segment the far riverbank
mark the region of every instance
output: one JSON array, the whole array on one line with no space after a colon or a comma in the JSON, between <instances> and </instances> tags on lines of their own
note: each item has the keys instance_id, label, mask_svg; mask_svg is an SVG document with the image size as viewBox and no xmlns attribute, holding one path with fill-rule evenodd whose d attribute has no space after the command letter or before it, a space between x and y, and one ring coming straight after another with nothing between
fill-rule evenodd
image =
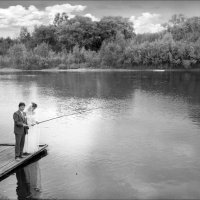
<instances>
[{"instance_id":1,"label":"far riverbank","mask_svg":"<svg viewBox=\"0 0 200 200\"><path fill-rule=\"evenodd\" d=\"M161 72L179 71L182 72L199 72L200 70L200 69L105 69L101 68L97 69L91 68L86 68L70 69L66 69L52 68L48 69L34 70L25 70L13 68L0 68L0 72L15 72L32 71L50 72L125 72L140 71L144 71Z\"/></svg>"}]
</instances>

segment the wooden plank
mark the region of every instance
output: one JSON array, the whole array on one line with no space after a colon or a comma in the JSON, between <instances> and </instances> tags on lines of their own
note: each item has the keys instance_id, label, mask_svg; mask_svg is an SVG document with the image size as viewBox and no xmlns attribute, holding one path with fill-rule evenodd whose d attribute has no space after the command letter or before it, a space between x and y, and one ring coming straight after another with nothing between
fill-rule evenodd
<instances>
[{"instance_id":1,"label":"wooden plank","mask_svg":"<svg viewBox=\"0 0 200 200\"><path fill-rule=\"evenodd\" d=\"M3 164L1 166L2 170L5 166L6 168L9 164L10 165L11 162L12 164L15 160L16 163L15 159L11 159L7 161Z\"/></svg>"},{"instance_id":2,"label":"wooden plank","mask_svg":"<svg viewBox=\"0 0 200 200\"><path fill-rule=\"evenodd\" d=\"M46 145L44 148L40 148L38 152L37 150L37 152L22 159L21 158L21 162L16 161L15 160L13 156L11 155L15 155L14 154L10 152L10 154L7 154L7 157L9 155L10 158L8 159L6 160L8 161L4 160L4 163L2 163L3 166L6 162L6 165L9 165L7 164L11 165L10 161L15 161L14 163L16 162L17 165L22 163L22 162L27 160L34 156L40 152L42 152L40 151L46 148ZM0 171L3 171L5 167L1 167ZM9 166L5 166L7 167Z\"/></svg>"},{"instance_id":3,"label":"wooden plank","mask_svg":"<svg viewBox=\"0 0 200 200\"><path fill-rule=\"evenodd\" d=\"M2 143L1 142L0 147L3 146L15 146L15 144L9 143ZM47 144L40 144L39 147L42 147L46 145Z\"/></svg>"},{"instance_id":4,"label":"wooden plank","mask_svg":"<svg viewBox=\"0 0 200 200\"><path fill-rule=\"evenodd\" d=\"M8 152L4 155L0 155L1 156L0 159L0 166L1 164L1 163L7 160L9 160L13 158L15 158L14 152L12 151L6 151Z\"/></svg>"},{"instance_id":5,"label":"wooden plank","mask_svg":"<svg viewBox=\"0 0 200 200\"><path fill-rule=\"evenodd\" d=\"M3 173L7 171L8 171L8 170L16 165L16 167L20 165L21 163L22 165L21 161L19 162L14 159L13 160L9 160L7 164L0 169L0 176L3 171Z\"/></svg>"},{"instance_id":6,"label":"wooden plank","mask_svg":"<svg viewBox=\"0 0 200 200\"><path fill-rule=\"evenodd\" d=\"M1 166L3 162L4 164L4 162L13 158L14 158L15 154L14 156L14 149L9 149L5 151L3 152L5 153L1 153L0 156L0 166Z\"/></svg>"},{"instance_id":7,"label":"wooden plank","mask_svg":"<svg viewBox=\"0 0 200 200\"><path fill-rule=\"evenodd\" d=\"M0 149L0 153L6 150L6 149L13 148L10 146L1 146Z\"/></svg>"},{"instance_id":8,"label":"wooden plank","mask_svg":"<svg viewBox=\"0 0 200 200\"><path fill-rule=\"evenodd\" d=\"M24 162L29 160L31 158L24 158L26 159L21 159L21 161L17 161L14 159L9 161L4 165L6 166L3 166L0 170L0 177L1 177L6 174L10 172L11 171L24 163Z\"/></svg>"},{"instance_id":9,"label":"wooden plank","mask_svg":"<svg viewBox=\"0 0 200 200\"><path fill-rule=\"evenodd\" d=\"M11 152L7 152L6 155L2 156L1 155L0 164L0 168L2 168L5 164L6 163L10 162L9 161L14 159L14 153L12 150Z\"/></svg>"},{"instance_id":10,"label":"wooden plank","mask_svg":"<svg viewBox=\"0 0 200 200\"><path fill-rule=\"evenodd\" d=\"M9 163L9 165L7 165L4 167L0 169L0 173L1 175L1 170L4 170L4 168L10 167L10 164L12 168L13 166L11 165L16 164L18 166L19 165L30 159L36 155L38 154L45 149L46 149L47 146L43 147L41 147L38 151L33 154L31 154L27 156L26 157L21 159L20 161L15 161L17 160L13 159L14 162Z\"/></svg>"},{"instance_id":11,"label":"wooden plank","mask_svg":"<svg viewBox=\"0 0 200 200\"><path fill-rule=\"evenodd\" d=\"M42 145L39 149L38 151L33 154L26 156L28 157L23 158L19 161L17 161L13 158L9 159L6 161L5 162L0 169L0 177L4 176L5 175L17 167L21 165L35 156L46 149L48 145Z\"/></svg>"},{"instance_id":12,"label":"wooden plank","mask_svg":"<svg viewBox=\"0 0 200 200\"><path fill-rule=\"evenodd\" d=\"M8 147L6 150L5 148L3 152L2 150L0 153L0 159L1 161L1 156L6 155L6 152L11 152L12 150L13 154L15 152L15 148L13 147Z\"/></svg>"},{"instance_id":13,"label":"wooden plank","mask_svg":"<svg viewBox=\"0 0 200 200\"><path fill-rule=\"evenodd\" d=\"M4 150L5 149L9 147L7 146L0 146L0 151Z\"/></svg>"},{"instance_id":14,"label":"wooden plank","mask_svg":"<svg viewBox=\"0 0 200 200\"><path fill-rule=\"evenodd\" d=\"M0 147L3 146L15 146L15 144L7 143L2 143L1 145L0 143Z\"/></svg>"},{"instance_id":15,"label":"wooden plank","mask_svg":"<svg viewBox=\"0 0 200 200\"><path fill-rule=\"evenodd\" d=\"M14 153L15 152L15 148L13 147L9 147L6 149L3 150L5 151L1 151L0 154L0 160L1 162L1 158L9 152L13 152Z\"/></svg>"}]
</instances>

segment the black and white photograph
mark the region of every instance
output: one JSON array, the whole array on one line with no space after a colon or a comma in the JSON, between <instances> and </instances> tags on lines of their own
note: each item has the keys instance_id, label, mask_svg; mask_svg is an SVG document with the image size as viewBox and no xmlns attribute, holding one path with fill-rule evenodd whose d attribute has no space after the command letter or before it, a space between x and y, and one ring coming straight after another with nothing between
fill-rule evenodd
<instances>
[{"instance_id":1,"label":"black and white photograph","mask_svg":"<svg viewBox=\"0 0 200 200\"><path fill-rule=\"evenodd\" d=\"M200 1L172 0L65 0L0 0L0 200L11 200L42 199L46 200L83 199L116 199L169 200L200 199Z\"/></svg>"}]
</instances>

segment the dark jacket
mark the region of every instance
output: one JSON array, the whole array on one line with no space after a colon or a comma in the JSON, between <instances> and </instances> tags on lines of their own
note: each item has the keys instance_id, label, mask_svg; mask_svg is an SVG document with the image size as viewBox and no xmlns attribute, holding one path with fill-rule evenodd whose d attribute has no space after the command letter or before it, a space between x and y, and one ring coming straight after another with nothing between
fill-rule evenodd
<instances>
[{"instance_id":1,"label":"dark jacket","mask_svg":"<svg viewBox=\"0 0 200 200\"><path fill-rule=\"evenodd\" d=\"M27 120L26 115L23 111L23 116L19 110L13 114L14 124L14 133L17 134L25 134L23 133L27 134L28 132L28 127L24 127L23 124L27 124Z\"/></svg>"}]
</instances>

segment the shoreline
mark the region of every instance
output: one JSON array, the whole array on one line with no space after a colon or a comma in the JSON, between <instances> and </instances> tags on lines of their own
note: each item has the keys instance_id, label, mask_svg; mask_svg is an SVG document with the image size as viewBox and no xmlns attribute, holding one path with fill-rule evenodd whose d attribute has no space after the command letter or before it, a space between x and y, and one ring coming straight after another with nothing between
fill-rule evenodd
<instances>
[{"instance_id":1,"label":"shoreline","mask_svg":"<svg viewBox=\"0 0 200 200\"><path fill-rule=\"evenodd\" d=\"M27 70L12 68L0 68L0 72L36 72L34 71L39 72L137 72L141 71L154 72L200 72L200 69L104 69L98 68L100 69L91 68L87 68L69 69L65 69L53 68L49 69L33 70Z\"/></svg>"}]
</instances>

